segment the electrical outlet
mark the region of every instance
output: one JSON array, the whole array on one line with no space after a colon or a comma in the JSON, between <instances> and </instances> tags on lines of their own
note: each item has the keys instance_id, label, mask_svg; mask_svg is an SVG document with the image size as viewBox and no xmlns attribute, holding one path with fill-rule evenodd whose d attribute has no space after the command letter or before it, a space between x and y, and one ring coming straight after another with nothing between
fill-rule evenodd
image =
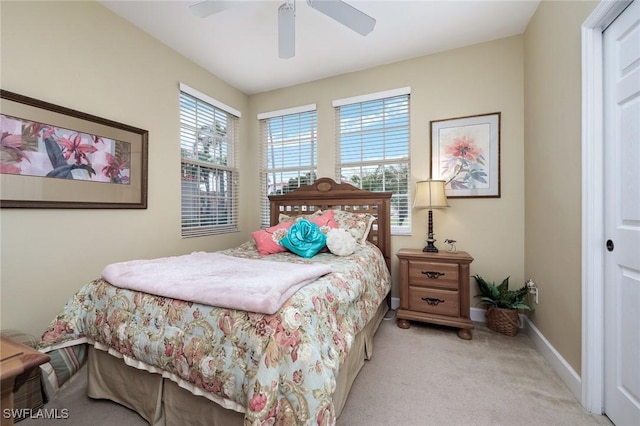
<instances>
[{"instance_id":1,"label":"electrical outlet","mask_svg":"<svg viewBox=\"0 0 640 426\"><path fill-rule=\"evenodd\" d=\"M539 289L538 288L536 284L532 279L527 279L526 284L529 290L529 293L533 295L535 303L538 304Z\"/></svg>"}]
</instances>

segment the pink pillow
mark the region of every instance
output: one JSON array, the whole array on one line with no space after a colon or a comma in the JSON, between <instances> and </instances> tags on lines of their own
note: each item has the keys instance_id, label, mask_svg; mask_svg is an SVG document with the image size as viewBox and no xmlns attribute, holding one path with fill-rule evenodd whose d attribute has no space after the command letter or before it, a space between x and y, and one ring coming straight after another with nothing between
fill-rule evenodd
<instances>
[{"instance_id":1,"label":"pink pillow","mask_svg":"<svg viewBox=\"0 0 640 426\"><path fill-rule=\"evenodd\" d=\"M289 222L286 222L261 230L253 232L252 236L256 244L258 250L260 254L265 255L273 254L288 251L284 246L280 245L279 241L287 235L289 228L293 225L293 221Z\"/></svg>"},{"instance_id":2,"label":"pink pillow","mask_svg":"<svg viewBox=\"0 0 640 426\"><path fill-rule=\"evenodd\" d=\"M335 212L332 210L324 213L318 216L310 218L309 221L318 225L323 233L327 234L330 229L334 229L338 228L338 225L334 218Z\"/></svg>"}]
</instances>

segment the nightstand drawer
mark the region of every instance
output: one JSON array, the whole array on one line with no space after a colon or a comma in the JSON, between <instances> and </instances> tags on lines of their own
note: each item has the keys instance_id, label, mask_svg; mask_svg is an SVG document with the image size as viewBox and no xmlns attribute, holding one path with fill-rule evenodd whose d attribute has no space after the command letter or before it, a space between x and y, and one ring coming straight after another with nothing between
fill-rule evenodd
<instances>
[{"instance_id":1,"label":"nightstand drawer","mask_svg":"<svg viewBox=\"0 0 640 426\"><path fill-rule=\"evenodd\" d=\"M409 285L414 285L445 289L458 290L459 281L458 278L458 265L449 263L424 262L412 260L409 265Z\"/></svg>"},{"instance_id":2,"label":"nightstand drawer","mask_svg":"<svg viewBox=\"0 0 640 426\"><path fill-rule=\"evenodd\" d=\"M410 287L409 292L409 310L455 317L459 317L459 293L452 291L429 289L417 287Z\"/></svg>"}]
</instances>

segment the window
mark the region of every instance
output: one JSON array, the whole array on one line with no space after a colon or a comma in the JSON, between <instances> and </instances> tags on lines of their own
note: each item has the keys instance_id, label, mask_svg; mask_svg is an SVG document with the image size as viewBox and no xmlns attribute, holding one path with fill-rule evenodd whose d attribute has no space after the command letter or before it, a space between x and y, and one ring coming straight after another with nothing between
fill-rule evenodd
<instances>
[{"instance_id":1,"label":"window","mask_svg":"<svg viewBox=\"0 0 640 426\"><path fill-rule=\"evenodd\" d=\"M180 91L181 198L182 223L181 228L183 237L191 237L234 232L238 232L238 217L237 213L238 197L237 141L239 112L181 83Z\"/></svg>"},{"instance_id":2,"label":"window","mask_svg":"<svg viewBox=\"0 0 640 426\"><path fill-rule=\"evenodd\" d=\"M261 219L263 228L269 226L269 210L268 195L287 193L301 186L313 183L316 179L317 163L317 117L315 104L295 108L259 114L262 165L261 172Z\"/></svg>"},{"instance_id":3,"label":"window","mask_svg":"<svg viewBox=\"0 0 640 426\"><path fill-rule=\"evenodd\" d=\"M408 186L410 162L409 155L410 121L409 123L410 88L396 90L334 101L336 115L338 148L336 152L336 172L341 182L350 183L364 190L392 192L391 207L391 226L393 234L409 234L411 229L411 216L409 210L409 190Z\"/></svg>"}]
</instances>

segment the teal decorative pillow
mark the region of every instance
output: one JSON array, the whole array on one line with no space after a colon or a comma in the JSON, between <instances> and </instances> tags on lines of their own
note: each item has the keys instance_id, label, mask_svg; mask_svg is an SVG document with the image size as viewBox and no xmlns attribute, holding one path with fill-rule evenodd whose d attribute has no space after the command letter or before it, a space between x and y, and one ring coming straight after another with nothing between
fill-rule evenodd
<instances>
[{"instance_id":1,"label":"teal decorative pillow","mask_svg":"<svg viewBox=\"0 0 640 426\"><path fill-rule=\"evenodd\" d=\"M290 251L302 257L311 258L326 246L326 235L322 232L317 224L313 223L306 219L300 219L292 225L285 237L280 240L280 244L285 247Z\"/></svg>"}]
</instances>

